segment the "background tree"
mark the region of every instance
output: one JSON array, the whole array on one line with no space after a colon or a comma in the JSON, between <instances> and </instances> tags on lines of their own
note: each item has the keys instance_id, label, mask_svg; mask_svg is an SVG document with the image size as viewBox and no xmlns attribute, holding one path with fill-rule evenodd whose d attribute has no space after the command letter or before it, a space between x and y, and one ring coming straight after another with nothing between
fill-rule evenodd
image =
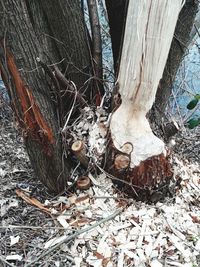
<instances>
[{"instance_id":1,"label":"background tree","mask_svg":"<svg viewBox=\"0 0 200 267\"><path fill-rule=\"evenodd\" d=\"M33 167L37 176L51 191L60 192L65 188L72 166L72 162L68 153L64 139L67 133L66 122L74 121L79 114L79 108L88 105L99 104L99 99L103 96L103 91L100 87L102 75L99 66L101 60L99 48L98 28L93 32L92 43L90 40L79 1L63 0L47 0L23 1L6 0L0 2L0 22L2 26L0 30L0 65L2 76L10 95L17 122L22 130L27 150ZM106 2L109 18L116 74L118 68L121 43L126 17L128 2L107 0ZM94 14L96 1L88 1L91 23L98 22L98 15ZM115 26L113 19L117 12L119 16L119 23ZM186 27L190 32L191 23ZM122 6L121 12L115 11ZM194 14L197 7L194 3ZM190 16L192 22L193 15ZM76 105L76 109L71 108ZM65 131L61 131L64 127Z\"/></svg>"}]
</instances>

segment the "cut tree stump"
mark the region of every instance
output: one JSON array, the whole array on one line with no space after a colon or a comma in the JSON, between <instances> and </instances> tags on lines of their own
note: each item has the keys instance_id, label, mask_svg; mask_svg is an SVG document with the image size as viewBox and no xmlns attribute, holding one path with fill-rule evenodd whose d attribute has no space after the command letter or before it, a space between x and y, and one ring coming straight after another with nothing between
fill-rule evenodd
<instances>
[{"instance_id":1,"label":"cut tree stump","mask_svg":"<svg viewBox=\"0 0 200 267\"><path fill-rule=\"evenodd\" d=\"M80 140L75 141L72 145L71 148L71 149L73 153L81 164L85 167L87 168L89 163L89 160L87 156L86 155L86 148L84 142Z\"/></svg>"}]
</instances>

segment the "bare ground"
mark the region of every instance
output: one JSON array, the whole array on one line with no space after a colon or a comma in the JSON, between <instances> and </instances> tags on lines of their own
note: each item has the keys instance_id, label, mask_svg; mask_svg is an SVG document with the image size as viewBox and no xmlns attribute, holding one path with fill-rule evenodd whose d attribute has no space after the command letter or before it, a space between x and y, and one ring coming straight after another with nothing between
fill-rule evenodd
<instances>
[{"instance_id":1,"label":"bare ground","mask_svg":"<svg viewBox=\"0 0 200 267\"><path fill-rule=\"evenodd\" d=\"M49 194L45 188L35 178L26 153L23 146L22 138L17 132L11 119L1 116L0 123L0 177L1 181L0 194L1 213L0 238L0 266L113 266L121 267L126 266L152 267L169 266L195 267L200 266L200 168L199 151L200 145L198 129L194 132L184 133L176 137L175 151L173 159L175 178L180 181L180 187L176 187L176 194L171 198L166 198L164 202L159 202L151 205L126 199L116 191L108 177L103 173L98 177L92 177L93 186L87 191L78 191L70 196L64 195L55 197ZM95 226L90 231L86 231L91 225ZM59 242L63 243L55 247ZM31 199L32 203L28 203Z\"/></svg>"}]
</instances>

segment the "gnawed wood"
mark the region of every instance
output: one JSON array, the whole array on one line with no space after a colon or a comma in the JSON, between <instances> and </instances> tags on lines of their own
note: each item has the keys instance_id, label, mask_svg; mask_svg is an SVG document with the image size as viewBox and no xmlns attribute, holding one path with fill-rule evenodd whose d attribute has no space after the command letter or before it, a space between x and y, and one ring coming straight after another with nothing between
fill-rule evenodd
<instances>
[{"instance_id":1,"label":"gnawed wood","mask_svg":"<svg viewBox=\"0 0 200 267\"><path fill-rule=\"evenodd\" d=\"M132 0L129 4L123 46L120 65L119 74L117 82L119 86L119 93L121 97L121 104L113 114L111 120L110 126L111 138L111 158L113 163L109 168L110 172L118 177L122 180L125 180L132 185L134 190L142 191L148 193L166 183L172 175L170 165L168 161L166 148L164 142L153 134L146 116L153 104L155 97L158 85L163 73L173 36L179 13L183 5L184 1L180 0L156 0L142 1ZM127 161L120 161L118 154L123 154L123 158L130 158L130 164L120 164L125 167L120 168L118 163Z\"/></svg>"},{"instance_id":2,"label":"gnawed wood","mask_svg":"<svg viewBox=\"0 0 200 267\"><path fill-rule=\"evenodd\" d=\"M130 143L125 143L121 148L121 150L122 152L127 154L131 154L133 150L133 145Z\"/></svg>"},{"instance_id":3,"label":"gnawed wood","mask_svg":"<svg viewBox=\"0 0 200 267\"><path fill-rule=\"evenodd\" d=\"M66 57L58 51L55 38L60 39L51 32L55 36L54 41L50 42L50 37L46 37L49 33L49 23L47 23L45 13L41 6L48 1L21 1L7 0L0 3L1 10L6 10L4 16L0 16L0 20L2 27L2 33L6 31L6 35L1 34L2 52L0 48L0 60L6 73L12 93L11 100L15 103L15 107L19 114L18 120L21 125L25 144L35 175L51 192L58 193L62 192L66 188L69 177L72 164L70 157L66 158L64 155L66 151L62 145L62 138L60 124L62 120L59 116L60 114L53 94L56 89L52 79L48 77L36 60L39 56L43 62L49 66L53 63L57 62ZM28 104L28 123L33 119L32 129L24 125L25 115L19 98L14 80L7 65L7 56L8 54L6 50L13 56L14 62L24 86L23 91L25 99ZM71 14L72 6L79 8L79 1L68 1L70 8L66 9L66 1L59 1L59 8L63 6L66 12L62 13L68 21L70 20L67 14ZM50 18L53 22L59 24L62 20L62 28L66 28L65 23L63 19L59 20L61 13L56 10ZM67 42L63 40L63 43L69 44L70 51L74 51L73 47L77 47L75 43L77 39L73 42L70 35ZM83 24L79 15L79 19L75 25L77 30L75 34L79 39L79 22ZM77 67L83 70L81 66L88 66L81 60L75 63ZM80 42L79 54L85 56L82 48L84 42ZM49 9L55 10L55 5L51 2ZM27 90L29 91L33 98L27 94ZM78 77L79 74L76 68L77 74L73 77ZM62 65L62 70L67 69ZM81 61L84 65L78 63ZM60 32L64 32L59 28ZM71 44L76 46L71 47Z\"/></svg>"},{"instance_id":4,"label":"gnawed wood","mask_svg":"<svg viewBox=\"0 0 200 267\"><path fill-rule=\"evenodd\" d=\"M130 154L118 154L121 152L114 147L114 146L110 144L111 149L109 155L109 161L114 162L113 166L107 162L107 171L115 177L120 178L112 181L118 184L123 191L127 194L135 197L136 199L146 201L151 201L153 195L154 197L155 192L161 192L163 197L169 192L168 187L173 174L171 166L169 159L171 154L167 152L167 156L163 154L151 157L142 162L137 166L133 168L130 167Z\"/></svg>"},{"instance_id":5,"label":"gnawed wood","mask_svg":"<svg viewBox=\"0 0 200 267\"><path fill-rule=\"evenodd\" d=\"M120 66L119 74L118 78L119 90L122 102L120 106L113 114L110 127L113 142L117 149L121 151L121 147L126 143L132 143L134 148L131 154L131 163L132 167L138 165L149 157L165 153L164 143L153 134L146 117L147 112L150 110L154 101L158 85L163 73L169 51L179 12L180 12L183 2L182 0L163 0L139 1L134 0L129 3L127 20Z\"/></svg>"},{"instance_id":6,"label":"gnawed wood","mask_svg":"<svg viewBox=\"0 0 200 267\"><path fill-rule=\"evenodd\" d=\"M20 103L22 112L22 116L20 116L15 104L15 102L13 106L17 115L18 120L19 124L22 128L25 135L31 135L33 138L44 146L44 150L50 155L50 149L49 145L54 144L55 140L52 130L47 123L42 114L35 100L30 88L27 86L20 76L19 72L15 63L14 58L7 48L6 53L6 57L8 70L16 89L16 93Z\"/></svg>"}]
</instances>

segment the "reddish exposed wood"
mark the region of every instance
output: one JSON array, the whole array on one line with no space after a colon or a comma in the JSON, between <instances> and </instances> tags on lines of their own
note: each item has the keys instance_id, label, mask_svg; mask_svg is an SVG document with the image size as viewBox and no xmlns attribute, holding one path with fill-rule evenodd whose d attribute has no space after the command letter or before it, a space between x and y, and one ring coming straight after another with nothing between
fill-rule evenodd
<instances>
[{"instance_id":1,"label":"reddish exposed wood","mask_svg":"<svg viewBox=\"0 0 200 267\"><path fill-rule=\"evenodd\" d=\"M85 190L89 189L90 185L91 185L91 181L90 181L89 177L85 176L80 176L82 177L79 177L76 184L78 189Z\"/></svg>"},{"instance_id":2,"label":"reddish exposed wood","mask_svg":"<svg viewBox=\"0 0 200 267\"><path fill-rule=\"evenodd\" d=\"M140 163L140 165L130 169L130 154L121 153L115 148L111 144L110 148L109 157L110 160L106 170L115 177L118 184L122 187L124 192L138 199L143 200L151 200L151 195L156 191L163 193L163 189L167 187L173 174L169 160L169 155L166 156L162 154L157 156L154 156Z\"/></svg>"},{"instance_id":3,"label":"reddish exposed wood","mask_svg":"<svg viewBox=\"0 0 200 267\"><path fill-rule=\"evenodd\" d=\"M40 109L37 104L31 91L22 79L16 66L14 58L11 53L7 50L6 52L7 58L6 57L7 62L7 66L10 74L14 83L21 108L23 114L19 122L20 126L25 129L26 134L33 136L34 140L38 141L43 144L46 152L50 153L49 147L47 148L48 145L55 143L55 139L53 135L52 129L50 128L42 114ZM14 104L15 112L19 117L17 109L15 103Z\"/></svg>"}]
</instances>

